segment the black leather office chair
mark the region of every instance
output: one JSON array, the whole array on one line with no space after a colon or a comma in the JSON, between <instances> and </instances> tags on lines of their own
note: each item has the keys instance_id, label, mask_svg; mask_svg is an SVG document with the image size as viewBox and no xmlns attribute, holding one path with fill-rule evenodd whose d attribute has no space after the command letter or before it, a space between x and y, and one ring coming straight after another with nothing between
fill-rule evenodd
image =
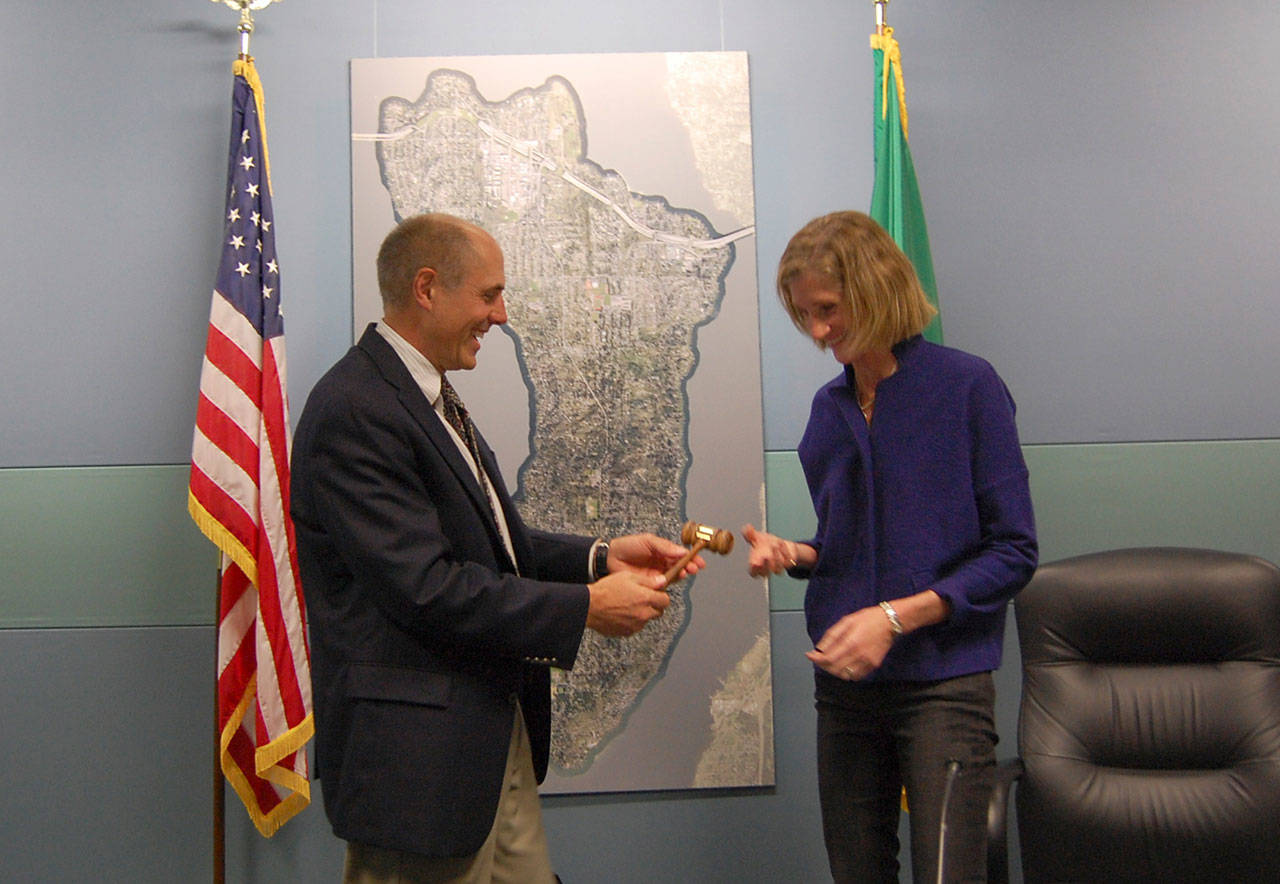
<instances>
[{"instance_id":1,"label":"black leather office chair","mask_svg":"<svg viewBox=\"0 0 1280 884\"><path fill-rule=\"evenodd\" d=\"M1280 882L1280 568L1256 557L1204 550L1151 548L1108 551L1044 564L1014 603L1022 657L1023 685L1018 734L1019 761L1004 765L1003 789L1020 774L1014 795L1024 877L1027 882ZM1008 871L1002 851L1007 792L998 789L992 804L992 881Z\"/></svg>"}]
</instances>

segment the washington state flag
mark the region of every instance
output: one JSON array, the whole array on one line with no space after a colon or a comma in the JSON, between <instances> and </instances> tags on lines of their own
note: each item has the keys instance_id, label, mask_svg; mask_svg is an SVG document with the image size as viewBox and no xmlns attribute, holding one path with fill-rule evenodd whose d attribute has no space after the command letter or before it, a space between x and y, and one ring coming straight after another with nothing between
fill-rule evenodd
<instances>
[{"instance_id":1,"label":"washington state flag","mask_svg":"<svg viewBox=\"0 0 1280 884\"><path fill-rule=\"evenodd\" d=\"M908 142L908 119L899 45L893 37L893 29L886 27L883 34L872 34L870 38L875 70L874 133L875 177L869 214L887 230L913 264L923 288L931 303L938 308L937 291L924 213ZM926 339L936 343L942 343L942 328L939 314L922 333Z\"/></svg>"}]
</instances>

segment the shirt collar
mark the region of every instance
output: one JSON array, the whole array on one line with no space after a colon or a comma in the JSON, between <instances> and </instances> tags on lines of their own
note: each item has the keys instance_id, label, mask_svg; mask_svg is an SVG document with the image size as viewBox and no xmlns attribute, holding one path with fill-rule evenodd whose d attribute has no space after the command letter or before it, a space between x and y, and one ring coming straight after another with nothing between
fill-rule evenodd
<instances>
[{"instance_id":1,"label":"shirt collar","mask_svg":"<svg viewBox=\"0 0 1280 884\"><path fill-rule=\"evenodd\" d=\"M438 412L443 408L440 401L442 374L425 356L383 320L379 320L375 325L376 330L380 333L400 358L427 399Z\"/></svg>"},{"instance_id":2,"label":"shirt collar","mask_svg":"<svg viewBox=\"0 0 1280 884\"><path fill-rule=\"evenodd\" d=\"M891 377L895 377L902 373L913 361L924 339L920 333L893 344L891 349L899 367ZM855 373L852 365L846 365L842 367L846 385L852 388L855 384Z\"/></svg>"}]
</instances>

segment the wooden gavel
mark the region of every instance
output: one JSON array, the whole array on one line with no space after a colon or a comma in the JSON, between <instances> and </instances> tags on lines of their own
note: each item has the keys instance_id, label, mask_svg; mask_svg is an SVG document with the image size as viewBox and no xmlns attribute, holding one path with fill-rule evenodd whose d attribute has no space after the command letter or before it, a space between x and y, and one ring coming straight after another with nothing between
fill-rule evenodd
<instances>
[{"instance_id":1,"label":"wooden gavel","mask_svg":"<svg viewBox=\"0 0 1280 884\"><path fill-rule=\"evenodd\" d=\"M734 535L730 532L691 521L687 521L683 526L681 534L681 543L691 548L681 559L666 572L665 576L668 585L679 581L683 576L683 571L687 564L703 549L707 549L718 554L726 555L732 550L734 543Z\"/></svg>"}]
</instances>

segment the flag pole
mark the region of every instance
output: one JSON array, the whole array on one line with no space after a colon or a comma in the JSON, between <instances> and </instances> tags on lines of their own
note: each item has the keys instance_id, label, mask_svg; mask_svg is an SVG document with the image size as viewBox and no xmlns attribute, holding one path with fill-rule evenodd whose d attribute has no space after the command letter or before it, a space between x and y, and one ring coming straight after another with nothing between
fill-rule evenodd
<instances>
[{"instance_id":1,"label":"flag pole","mask_svg":"<svg viewBox=\"0 0 1280 884\"><path fill-rule=\"evenodd\" d=\"M221 762L220 716L218 682L215 678L213 695L214 707L213 749L213 796L212 819L213 855L212 884L225 884L225 782ZM240 16L237 28L240 38L239 60L250 61L249 45L254 26L252 12L260 10L279 0L213 0L239 12ZM218 642L221 617L221 561L217 573L215 597L215 662L218 662Z\"/></svg>"},{"instance_id":2,"label":"flag pole","mask_svg":"<svg viewBox=\"0 0 1280 884\"><path fill-rule=\"evenodd\" d=\"M249 60L249 41L254 29L252 12L261 10L275 2L281 2L281 0L211 0L211 2L222 3L228 7L240 13L238 28L240 36L240 59Z\"/></svg>"},{"instance_id":3,"label":"flag pole","mask_svg":"<svg viewBox=\"0 0 1280 884\"><path fill-rule=\"evenodd\" d=\"M221 768L220 719L218 682L215 677L213 696L213 808L212 830L213 840L213 884L225 884L225 795L224 776ZM219 655L219 626L221 618L221 570L219 557L219 567L216 573L215 588L215 630L215 673Z\"/></svg>"},{"instance_id":4,"label":"flag pole","mask_svg":"<svg viewBox=\"0 0 1280 884\"><path fill-rule=\"evenodd\" d=\"M885 8L888 4L889 0L873 0L876 10L876 34L883 36L885 32L886 21L885 16Z\"/></svg>"}]
</instances>

